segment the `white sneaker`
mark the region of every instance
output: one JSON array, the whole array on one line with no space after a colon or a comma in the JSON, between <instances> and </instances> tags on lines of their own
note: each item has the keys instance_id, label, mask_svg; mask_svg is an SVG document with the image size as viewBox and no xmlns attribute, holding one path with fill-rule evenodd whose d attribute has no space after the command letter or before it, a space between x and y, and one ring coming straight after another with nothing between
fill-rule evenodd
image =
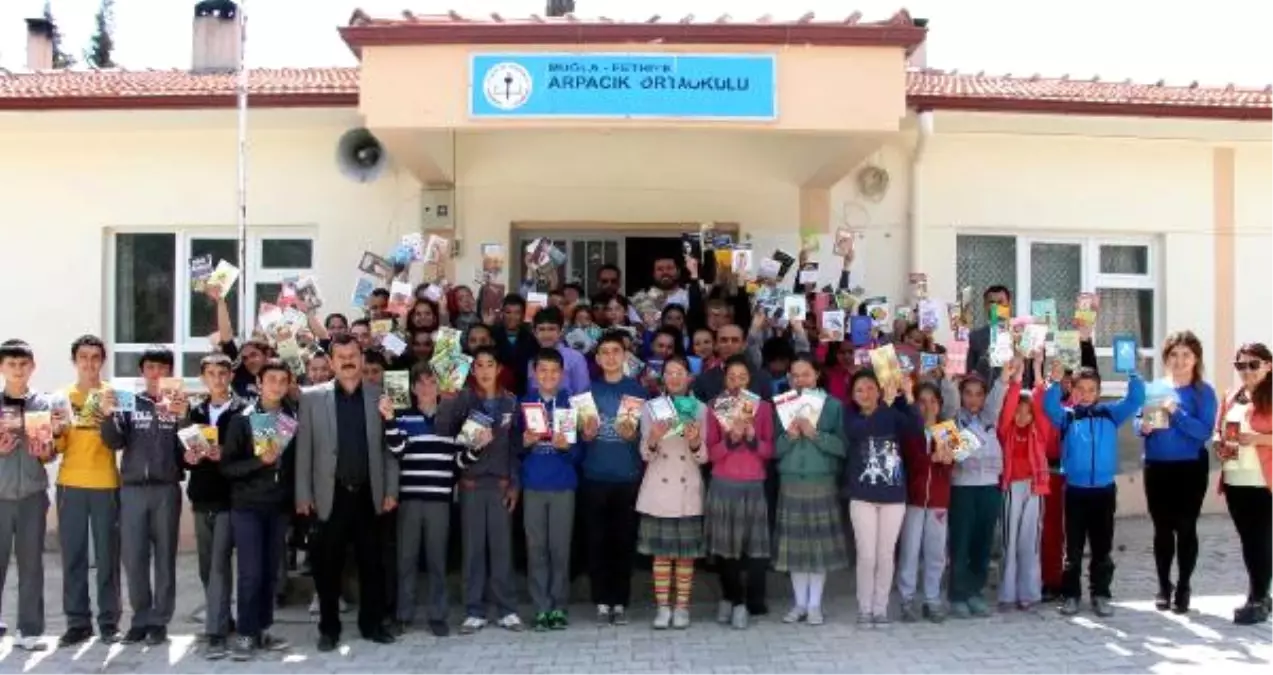
<instances>
[{"instance_id":1,"label":"white sneaker","mask_svg":"<svg viewBox=\"0 0 1273 675\"><path fill-rule=\"evenodd\" d=\"M685 608L678 608L673 611L672 620L672 628L679 630L683 630L688 628L690 624L690 617L689 610Z\"/></svg>"},{"instance_id":2,"label":"white sneaker","mask_svg":"<svg viewBox=\"0 0 1273 675\"><path fill-rule=\"evenodd\" d=\"M471 635L481 630L486 626L487 622L484 618L474 617L471 616L466 618L460 627L459 631L461 635Z\"/></svg>"},{"instance_id":3,"label":"white sneaker","mask_svg":"<svg viewBox=\"0 0 1273 675\"><path fill-rule=\"evenodd\" d=\"M821 626L826 622L822 611L820 607L813 607L809 609L807 616L807 623L811 626Z\"/></svg>"},{"instance_id":4,"label":"white sneaker","mask_svg":"<svg viewBox=\"0 0 1273 675\"><path fill-rule=\"evenodd\" d=\"M806 618L807 614L805 608L797 606L794 607L783 617L782 622L786 624L792 624L797 623Z\"/></svg>"},{"instance_id":5,"label":"white sneaker","mask_svg":"<svg viewBox=\"0 0 1273 675\"><path fill-rule=\"evenodd\" d=\"M525 628L525 626L518 615L515 613L510 613L499 620L496 624L500 627L513 632L522 632Z\"/></svg>"},{"instance_id":6,"label":"white sneaker","mask_svg":"<svg viewBox=\"0 0 1273 675\"><path fill-rule=\"evenodd\" d=\"M40 636L29 636L23 635L14 643L18 648L30 652L42 652L48 650L49 646L44 642Z\"/></svg>"},{"instance_id":7,"label":"white sneaker","mask_svg":"<svg viewBox=\"0 0 1273 675\"><path fill-rule=\"evenodd\" d=\"M651 626L656 630L664 630L670 627L672 616L672 610L667 606L659 606L656 611L656 615Z\"/></svg>"}]
</instances>

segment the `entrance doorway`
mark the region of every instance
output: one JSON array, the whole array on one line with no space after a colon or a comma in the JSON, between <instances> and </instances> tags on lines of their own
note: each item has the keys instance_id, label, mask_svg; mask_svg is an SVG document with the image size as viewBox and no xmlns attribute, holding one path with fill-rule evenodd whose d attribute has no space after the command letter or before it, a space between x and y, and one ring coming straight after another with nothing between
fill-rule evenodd
<instances>
[{"instance_id":1,"label":"entrance doorway","mask_svg":"<svg viewBox=\"0 0 1273 675\"><path fill-rule=\"evenodd\" d=\"M683 258L682 238L679 234L675 236L656 236L626 237L625 242L625 253L623 266L625 293L629 296L652 287L654 283L653 274L653 262L664 257L679 261Z\"/></svg>"}]
</instances>

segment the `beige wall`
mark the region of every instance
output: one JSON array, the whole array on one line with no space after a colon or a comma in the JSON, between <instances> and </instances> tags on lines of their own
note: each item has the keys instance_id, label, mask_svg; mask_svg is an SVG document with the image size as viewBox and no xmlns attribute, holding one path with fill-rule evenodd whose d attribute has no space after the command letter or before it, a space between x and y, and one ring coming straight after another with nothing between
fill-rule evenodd
<instances>
[{"instance_id":1,"label":"beige wall","mask_svg":"<svg viewBox=\"0 0 1273 675\"><path fill-rule=\"evenodd\" d=\"M1238 146L1235 156L1235 293L1234 334L1238 343L1257 341L1267 344L1273 343L1273 287L1270 281L1270 254L1273 250L1273 163L1268 144L1249 143ZM1233 354L1220 354L1218 364L1229 363Z\"/></svg>"},{"instance_id":2,"label":"beige wall","mask_svg":"<svg viewBox=\"0 0 1273 675\"><path fill-rule=\"evenodd\" d=\"M736 122L668 120L622 120L624 128L759 128L812 131L895 131L905 112L905 67L903 49L891 47L837 47L795 46L782 48L730 45L631 45L571 46L571 53L728 53L775 54L777 58L778 121L772 122ZM361 109L371 127L432 128L602 128L616 125L615 120L474 120L469 117L470 61L474 53L501 53L562 52L561 46L514 45L506 49L475 49L464 45L367 47L362 50ZM828 81L827 73L834 73L834 81Z\"/></svg>"}]
</instances>

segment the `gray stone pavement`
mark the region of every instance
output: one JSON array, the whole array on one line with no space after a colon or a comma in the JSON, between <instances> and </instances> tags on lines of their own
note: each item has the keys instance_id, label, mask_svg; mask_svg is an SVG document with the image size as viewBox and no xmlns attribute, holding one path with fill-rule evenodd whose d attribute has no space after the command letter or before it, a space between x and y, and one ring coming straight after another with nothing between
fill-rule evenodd
<instances>
[{"instance_id":1,"label":"gray stone pavement","mask_svg":"<svg viewBox=\"0 0 1273 675\"><path fill-rule=\"evenodd\" d=\"M758 621L747 631L736 631L713 624L712 579L696 585L695 624L687 631L654 632L650 628L649 589L643 584L634 589L641 600L628 627L597 627L591 624L591 606L575 605L575 625L563 632L513 634L491 627L474 636L438 639L416 631L389 648L357 640L352 614L346 617L346 641L338 652L320 655L315 649L316 629L303 608L284 610L275 631L294 642L290 653L264 656L249 664L204 661L194 636L199 628L184 618L202 601L191 555L180 559L178 618L171 627L172 643L159 648L106 646L94 641L78 648L31 654L14 649L11 636L0 642L0 673L233 673L332 672L420 673L435 672L498 673L684 673L963 672L994 673L1072 672L1266 672L1273 659L1270 626L1236 627L1230 614L1245 593L1245 575L1231 523L1225 517L1205 517L1200 524L1203 551L1195 581L1194 612L1184 618L1156 612L1151 604L1155 587L1148 521L1120 520L1117 532L1116 617L1101 621L1086 611L1075 618L1061 618L1052 608L998 615L987 619L862 629L855 626L850 572L836 573L826 602L827 626L785 626L777 619L786 608L789 587L776 575L771 578L771 616ZM46 591L50 645L62 629L59 560L52 554L46 560ZM12 566L4 596L4 618L12 628L16 618L16 571ZM461 619L458 605L453 605L452 621Z\"/></svg>"}]
</instances>

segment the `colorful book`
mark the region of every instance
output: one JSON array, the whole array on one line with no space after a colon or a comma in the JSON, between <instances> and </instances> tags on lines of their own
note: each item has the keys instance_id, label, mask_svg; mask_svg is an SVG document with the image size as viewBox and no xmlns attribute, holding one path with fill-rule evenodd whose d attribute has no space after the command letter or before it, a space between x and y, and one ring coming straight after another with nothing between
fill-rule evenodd
<instances>
[{"instance_id":1,"label":"colorful book","mask_svg":"<svg viewBox=\"0 0 1273 675\"><path fill-rule=\"evenodd\" d=\"M893 345L890 344L871 350L870 355L872 368L881 386L885 388L894 387L900 387L902 372L898 355ZM892 401L888 401L884 404L889 405Z\"/></svg>"},{"instance_id":2,"label":"colorful book","mask_svg":"<svg viewBox=\"0 0 1273 675\"><path fill-rule=\"evenodd\" d=\"M86 393L82 404L73 410L72 425L76 428L85 429L96 428L100 425L98 421L101 411L101 404L102 392L99 388Z\"/></svg>"},{"instance_id":3,"label":"colorful book","mask_svg":"<svg viewBox=\"0 0 1273 675\"><path fill-rule=\"evenodd\" d=\"M213 288L218 289L220 297L226 297L232 289L240 274L239 269L230 263L224 260L220 260L217 264L212 273L205 281L205 287L210 289Z\"/></svg>"},{"instance_id":4,"label":"colorful book","mask_svg":"<svg viewBox=\"0 0 1273 675\"><path fill-rule=\"evenodd\" d=\"M1081 343L1078 331L1070 330L1062 330L1055 333L1056 358L1068 370L1073 370L1079 368L1081 364Z\"/></svg>"},{"instance_id":5,"label":"colorful book","mask_svg":"<svg viewBox=\"0 0 1273 675\"><path fill-rule=\"evenodd\" d=\"M484 430L491 430L494 426L494 420L480 410L472 410L469 414L456 437L457 442L471 448L476 448L478 435Z\"/></svg>"},{"instance_id":6,"label":"colorful book","mask_svg":"<svg viewBox=\"0 0 1273 675\"><path fill-rule=\"evenodd\" d=\"M259 457L268 453L278 454L284 451L296 433L297 422L289 416L277 413L259 412L253 412L249 419L253 436L254 454Z\"/></svg>"},{"instance_id":7,"label":"colorful book","mask_svg":"<svg viewBox=\"0 0 1273 675\"><path fill-rule=\"evenodd\" d=\"M394 408L400 410L407 409L411 407L410 388L410 375L408 371L401 370L383 372L383 381L385 394L389 397Z\"/></svg>"},{"instance_id":8,"label":"colorful book","mask_svg":"<svg viewBox=\"0 0 1273 675\"><path fill-rule=\"evenodd\" d=\"M166 377L160 379L159 386L159 393L160 399L158 402L161 407L170 409L175 405L176 401L184 392L184 382L182 378Z\"/></svg>"},{"instance_id":9,"label":"colorful book","mask_svg":"<svg viewBox=\"0 0 1273 675\"><path fill-rule=\"evenodd\" d=\"M968 363L969 341L957 340L951 342L947 345L945 375L962 376L967 374Z\"/></svg>"},{"instance_id":10,"label":"colorful book","mask_svg":"<svg viewBox=\"0 0 1273 675\"><path fill-rule=\"evenodd\" d=\"M374 282L370 279L365 277L361 277L357 281L351 297L351 305L360 309L365 309L372 293L376 287Z\"/></svg>"},{"instance_id":11,"label":"colorful book","mask_svg":"<svg viewBox=\"0 0 1273 675\"><path fill-rule=\"evenodd\" d=\"M600 423L600 415L591 392L585 392L577 395L571 396L569 400L571 409L575 411L578 425L582 426L589 420L595 420Z\"/></svg>"},{"instance_id":12,"label":"colorful book","mask_svg":"<svg viewBox=\"0 0 1273 675\"><path fill-rule=\"evenodd\" d=\"M638 397L625 395L621 398L619 407L616 414L616 424L623 423L639 426L642 406L646 403L644 400Z\"/></svg>"},{"instance_id":13,"label":"colorful book","mask_svg":"<svg viewBox=\"0 0 1273 675\"><path fill-rule=\"evenodd\" d=\"M1135 371L1138 358L1138 349L1136 339L1129 335L1115 336L1112 343L1114 373L1129 374Z\"/></svg>"},{"instance_id":14,"label":"colorful book","mask_svg":"<svg viewBox=\"0 0 1273 675\"><path fill-rule=\"evenodd\" d=\"M521 408L524 422L527 430L543 438L548 438L551 434L551 423L548 418L547 411L542 403L522 403Z\"/></svg>"},{"instance_id":15,"label":"colorful book","mask_svg":"<svg viewBox=\"0 0 1273 675\"><path fill-rule=\"evenodd\" d=\"M854 254L855 236L853 232L845 228L840 228L836 230L833 249L835 256L843 259Z\"/></svg>"},{"instance_id":16,"label":"colorful book","mask_svg":"<svg viewBox=\"0 0 1273 675\"><path fill-rule=\"evenodd\" d=\"M21 430L23 425L23 410L21 406L17 405L6 405L0 406L0 428L8 432L16 432Z\"/></svg>"},{"instance_id":17,"label":"colorful book","mask_svg":"<svg viewBox=\"0 0 1273 675\"><path fill-rule=\"evenodd\" d=\"M804 321L808 310L806 297L802 294L791 294L784 297L783 308L784 318L791 322Z\"/></svg>"},{"instance_id":18,"label":"colorful book","mask_svg":"<svg viewBox=\"0 0 1273 675\"><path fill-rule=\"evenodd\" d=\"M1046 325L1049 333L1054 334L1059 328L1058 323L1057 304L1055 299L1044 299L1040 300L1034 300L1031 304L1031 313L1036 319Z\"/></svg>"},{"instance_id":19,"label":"colorful book","mask_svg":"<svg viewBox=\"0 0 1273 675\"><path fill-rule=\"evenodd\" d=\"M568 408L555 408L553 412L553 427L554 433L558 433L564 435L567 442L572 444L577 442L577 414L575 410Z\"/></svg>"},{"instance_id":20,"label":"colorful book","mask_svg":"<svg viewBox=\"0 0 1273 675\"><path fill-rule=\"evenodd\" d=\"M110 387L115 399L114 413L126 413L130 414L136 411L136 386L133 381L125 378L114 378L111 382Z\"/></svg>"},{"instance_id":21,"label":"colorful book","mask_svg":"<svg viewBox=\"0 0 1273 675\"><path fill-rule=\"evenodd\" d=\"M671 399L665 396L650 399L647 403L651 416L656 421L664 422L670 424L676 420L677 415Z\"/></svg>"},{"instance_id":22,"label":"colorful book","mask_svg":"<svg viewBox=\"0 0 1273 675\"><path fill-rule=\"evenodd\" d=\"M843 310L828 310L821 313L819 340L823 342L838 342L843 341L845 334L845 314Z\"/></svg>"},{"instance_id":23,"label":"colorful book","mask_svg":"<svg viewBox=\"0 0 1273 675\"><path fill-rule=\"evenodd\" d=\"M47 444L53 441L52 415L50 411L25 411L23 422L28 439L33 444Z\"/></svg>"},{"instance_id":24,"label":"colorful book","mask_svg":"<svg viewBox=\"0 0 1273 675\"><path fill-rule=\"evenodd\" d=\"M481 246L482 266L482 276L484 280L497 278L503 273L506 259L506 253L503 245L496 243L483 243Z\"/></svg>"},{"instance_id":25,"label":"colorful book","mask_svg":"<svg viewBox=\"0 0 1273 675\"><path fill-rule=\"evenodd\" d=\"M437 377L439 390L444 393L458 392L464 387L468 379L473 361L472 357L462 353L446 354L444 358L430 360Z\"/></svg>"},{"instance_id":26,"label":"colorful book","mask_svg":"<svg viewBox=\"0 0 1273 675\"><path fill-rule=\"evenodd\" d=\"M184 448L200 457L209 455L212 450L212 444L208 439L203 430L204 425L194 425L178 430L178 437Z\"/></svg>"},{"instance_id":27,"label":"colorful book","mask_svg":"<svg viewBox=\"0 0 1273 675\"><path fill-rule=\"evenodd\" d=\"M413 289L410 283L401 281L395 281L391 284L390 291L390 297L386 308L388 312L398 316L405 316L410 309L412 302Z\"/></svg>"},{"instance_id":28,"label":"colorful book","mask_svg":"<svg viewBox=\"0 0 1273 675\"><path fill-rule=\"evenodd\" d=\"M208 278L212 276L215 269L211 253L194 257L189 260L189 272L192 288L196 292L202 293L206 291Z\"/></svg>"},{"instance_id":29,"label":"colorful book","mask_svg":"<svg viewBox=\"0 0 1273 675\"><path fill-rule=\"evenodd\" d=\"M850 338L852 344L859 347L863 347L870 344L872 340L874 325L873 319L869 316L854 315L849 318Z\"/></svg>"},{"instance_id":30,"label":"colorful book","mask_svg":"<svg viewBox=\"0 0 1273 675\"><path fill-rule=\"evenodd\" d=\"M1076 299L1075 312L1074 318L1076 325L1081 326L1093 327L1095 324L1100 303L1099 295L1095 293L1085 292L1079 294Z\"/></svg>"}]
</instances>

